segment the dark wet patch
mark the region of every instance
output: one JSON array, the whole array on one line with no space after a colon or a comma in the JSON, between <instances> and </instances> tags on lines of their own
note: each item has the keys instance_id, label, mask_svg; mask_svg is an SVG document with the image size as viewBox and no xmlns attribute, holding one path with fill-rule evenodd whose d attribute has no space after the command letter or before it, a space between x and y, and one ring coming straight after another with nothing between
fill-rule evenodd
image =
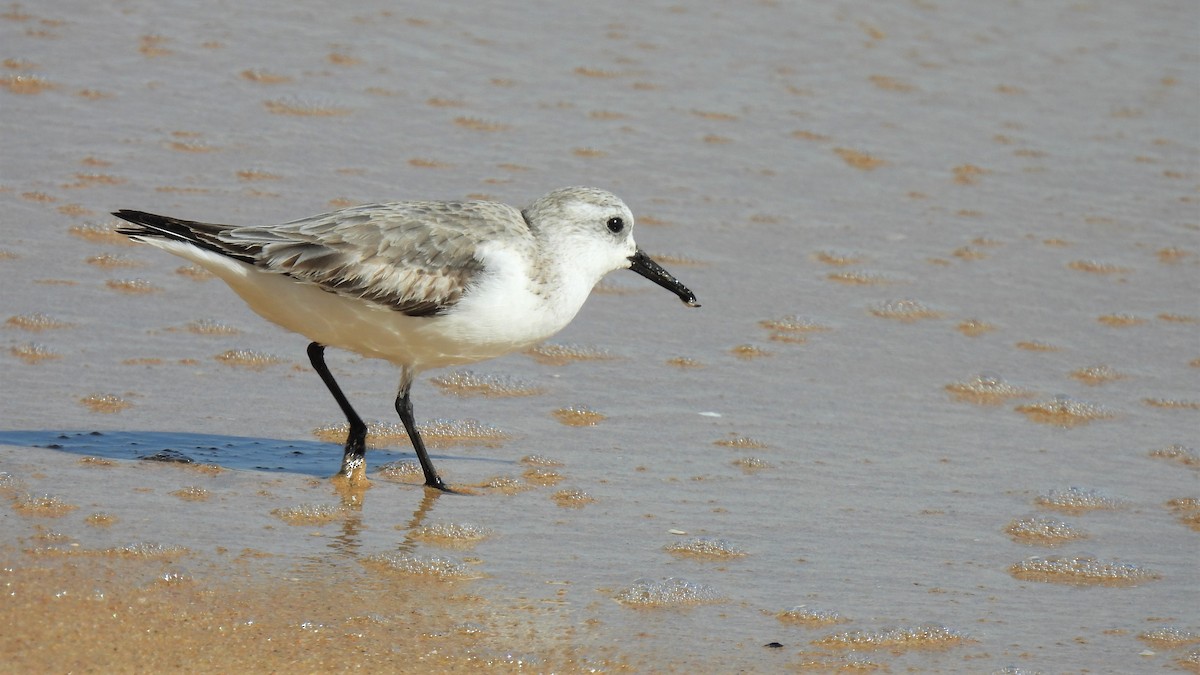
<instances>
[{"instance_id":1,"label":"dark wet patch","mask_svg":"<svg viewBox=\"0 0 1200 675\"><path fill-rule=\"evenodd\" d=\"M124 460L142 460L186 464L210 464L229 469L283 472L326 477L334 474L340 465L343 445L318 441L286 440L206 434L137 431L17 430L0 432L0 445L7 445L49 449L87 456ZM370 449L367 460L377 466L411 454L383 449ZM456 457L452 459L488 460L484 458Z\"/></svg>"},{"instance_id":2,"label":"dark wet patch","mask_svg":"<svg viewBox=\"0 0 1200 675\"><path fill-rule=\"evenodd\" d=\"M318 441L293 441L219 435L140 431L73 431L36 430L32 431L0 431L0 444L52 449L77 454L124 460L143 460L181 464L208 463L232 469L288 472L323 476L335 473L341 458L342 446Z\"/></svg>"}]
</instances>

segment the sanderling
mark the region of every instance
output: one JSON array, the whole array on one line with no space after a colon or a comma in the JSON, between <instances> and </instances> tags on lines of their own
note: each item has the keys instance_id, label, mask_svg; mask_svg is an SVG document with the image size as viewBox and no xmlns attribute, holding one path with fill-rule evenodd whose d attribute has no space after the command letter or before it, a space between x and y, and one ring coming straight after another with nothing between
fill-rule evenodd
<instances>
[{"instance_id":1,"label":"sanderling","mask_svg":"<svg viewBox=\"0 0 1200 675\"><path fill-rule=\"evenodd\" d=\"M637 247L632 236L634 220L629 208L615 195L595 188L571 187L550 192L522 210L491 201L405 201L358 206L274 226L234 226L200 223L125 209L112 214L137 226L119 228L118 232L187 259L221 277L258 315L312 340L306 353L347 418L349 428L340 475L354 482L364 477L366 428L324 363L327 345L392 362L402 371L395 406L422 466L427 487L447 489L433 467L413 419L410 391L415 375L428 369L466 364L496 357L542 342L565 327L577 313L597 282L610 271L627 268L673 292L689 306L699 306L693 293Z\"/></svg>"}]
</instances>

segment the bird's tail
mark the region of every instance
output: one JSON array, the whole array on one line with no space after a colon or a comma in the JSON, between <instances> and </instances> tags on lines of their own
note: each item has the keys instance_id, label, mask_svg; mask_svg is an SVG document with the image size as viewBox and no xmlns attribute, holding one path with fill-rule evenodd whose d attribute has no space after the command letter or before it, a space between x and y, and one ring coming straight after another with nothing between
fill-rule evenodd
<instances>
[{"instance_id":1,"label":"bird's tail","mask_svg":"<svg viewBox=\"0 0 1200 675\"><path fill-rule=\"evenodd\" d=\"M133 210L118 210L111 214L138 227L123 226L116 229L118 233L134 238L145 237L151 238L155 237L173 239L201 245L196 233L205 229L214 229L211 225Z\"/></svg>"},{"instance_id":2,"label":"bird's tail","mask_svg":"<svg viewBox=\"0 0 1200 675\"><path fill-rule=\"evenodd\" d=\"M167 240L183 242L233 258L251 263L255 262L251 251L243 247L234 245L221 239L221 234L231 229L232 226L191 221L133 210L117 210L113 215L134 225L118 227L116 231L136 241L148 242L153 239Z\"/></svg>"}]
</instances>

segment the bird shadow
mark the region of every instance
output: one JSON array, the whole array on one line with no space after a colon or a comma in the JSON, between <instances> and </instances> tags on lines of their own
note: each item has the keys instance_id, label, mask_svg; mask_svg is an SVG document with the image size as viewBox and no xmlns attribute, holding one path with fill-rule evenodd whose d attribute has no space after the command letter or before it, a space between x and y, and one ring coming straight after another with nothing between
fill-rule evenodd
<instances>
[{"instance_id":1,"label":"bird shadow","mask_svg":"<svg viewBox=\"0 0 1200 675\"><path fill-rule=\"evenodd\" d=\"M285 440L212 434L146 431L13 430L2 430L0 434L0 444L36 448L44 448L74 454L121 460L144 460L190 464L213 464L227 469L289 473L326 477L335 473L341 462L342 445L317 441ZM412 457L409 453L371 448L367 456L376 464ZM502 459L441 455L439 459L482 461L505 463Z\"/></svg>"},{"instance_id":2,"label":"bird shadow","mask_svg":"<svg viewBox=\"0 0 1200 675\"><path fill-rule=\"evenodd\" d=\"M343 448L340 444L315 441L284 440L211 434L141 431L17 430L0 430L0 445L38 449L42 448L88 457L122 460L137 460L198 465L210 464L233 470L288 473L329 478L339 465ZM334 481L334 488L341 500L341 525L329 541L329 547L341 555L356 559L363 544L361 532L365 529L362 512L367 484L342 486ZM421 527L444 492L427 488L406 526L397 528L405 533L404 538L395 544L397 550L411 552L418 547L411 534ZM408 453L373 448L367 452L377 464L413 456ZM500 459L457 456L453 459L505 463L512 463Z\"/></svg>"}]
</instances>

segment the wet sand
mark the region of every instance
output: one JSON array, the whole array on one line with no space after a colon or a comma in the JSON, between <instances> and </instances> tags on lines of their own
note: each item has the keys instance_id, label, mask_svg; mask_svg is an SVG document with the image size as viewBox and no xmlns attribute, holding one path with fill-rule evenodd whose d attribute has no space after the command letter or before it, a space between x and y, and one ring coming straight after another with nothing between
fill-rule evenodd
<instances>
[{"instance_id":1,"label":"wet sand","mask_svg":"<svg viewBox=\"0 0 1200 675\"><path fill-rule=\"evenodd\" d=\"M0 17L2 115L0 361L0 570L6 589L0 671L15 672L454 670L749 672L1200 672L1200 300L1200 79L1196 4L1166 1L1125 6L1082 2L964 8L946 4L489 4L489 8L291 5L255 10L182 4L9 5ZM329 363L363 416L376 421L369 489L345 493L328 480L340 459L338 410L304 359L305 341L257 318L221 284L169 255L115 237L108 211L126 207L209 221L276 223L352 204L396 199L485 197L520 204L569 183L615 191L638 216L637 241L698 294L698 311L628 273L611 274L568 330L537 351L420 379L412 396L442 477L469 495L426 493L390 407L398 374L387 364L331 352Z\"/></svg>"}]
</instances>

